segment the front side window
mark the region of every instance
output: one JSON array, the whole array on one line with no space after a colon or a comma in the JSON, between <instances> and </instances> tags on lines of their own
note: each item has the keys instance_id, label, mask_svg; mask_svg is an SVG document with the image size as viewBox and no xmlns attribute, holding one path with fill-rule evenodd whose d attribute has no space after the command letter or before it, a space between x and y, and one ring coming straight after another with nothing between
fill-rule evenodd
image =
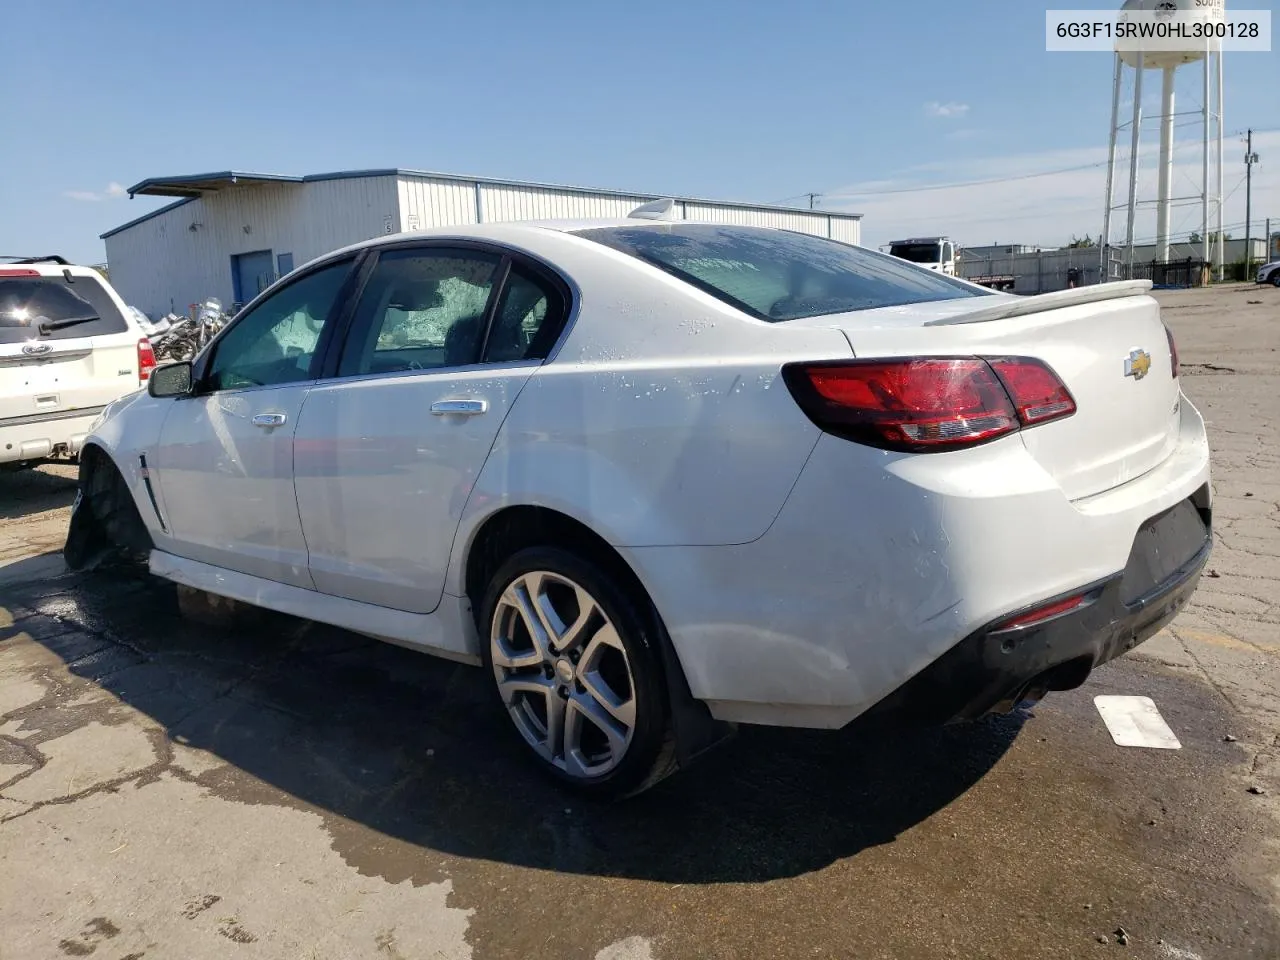
<instances>
[{"instance_id":1,"label":"front side window","mask_svg":"<svg viewBox=\"0 0 1280 960\"><path fill-rule=\"evenodd\" d=\"M240 316L217 342L206 378L210 389L216 390L290 383L308 379L324 323L333 311L343 284L351 268L351 259L320 268L273 293L250 311Z\"/></svg>"},{"instance_id":2,"label":"front side window","mask_svg":"<svg viewBox=\"0 0 1280 960\"><path fill-rule=\"evenodd\" d=\"M582 231L578 234L655 265L761 320L779 321L892 306L987 295L951 278L865 249L809 235L780 230L705 224L674 223L649 226L600 228Z\"/></svg>"},{"instance_id":3,"label":"front side window","mask_svg":"<svg viewBox=\"0 0 1280 960\"><path fill-rule=\"evenodd\" d=\"M412 248L383 251L362 292L352 324L352 332L339 363L339 376L388 373L468 365L478 362L484 333L484 319L500 261L496 254L466 250Z\"/></svg>"},{"instance_id":4,"label":"front side window","mask_svg":"<svg viewBox=\"0 0 1280 960\"><path fill-rule=\"evenodd\" d=\"M92 276L72 276L69 281L63 273L55 276L0 276L0 344L11 344L34 340L63 340L126 332L128 327L125 319L102 283Z\"/></svg>"}]
</instances>

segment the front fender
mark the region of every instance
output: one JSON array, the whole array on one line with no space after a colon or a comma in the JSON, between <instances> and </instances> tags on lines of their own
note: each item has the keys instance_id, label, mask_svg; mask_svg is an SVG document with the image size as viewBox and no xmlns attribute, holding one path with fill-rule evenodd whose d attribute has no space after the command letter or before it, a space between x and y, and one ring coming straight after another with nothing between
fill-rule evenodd
<instances>
[{"instance_id":1,"label":"front fender","mask_svg":"<svg viewBox=\"0 0 1280 960\"><path fill-rule=\"evenodd\" d=\"M140 457L155 450L159 443L164 422L173 400L152 398L143 390L111 403L85 439L81 456L85 457L90 448L96 448L112 462L124 480L153 539L164 535L144 486ZM153 484L156 495L160 497L160 485Z\"/></svg>"}]
</instances>

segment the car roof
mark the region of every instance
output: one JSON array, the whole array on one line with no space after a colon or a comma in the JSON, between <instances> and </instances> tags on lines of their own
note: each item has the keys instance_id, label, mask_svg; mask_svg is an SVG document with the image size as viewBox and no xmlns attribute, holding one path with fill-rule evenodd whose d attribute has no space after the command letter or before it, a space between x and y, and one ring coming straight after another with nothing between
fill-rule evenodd
<instances>
[{"instance_id":1,"label":"car roof","mask_svg":"<svg viewBox=\"0 0 1280 960\"><path fill-rule=\"evenodd\" d=\"M718 224L700 221L639 218L574 218L496 222L435 227L414 231L383 235L336 249L313 259L307 266L364 250L416 240L446 239L483 240L520 247L525 242L550 234L563 234L592 229L610 228L655 229L680 225L701 226L729 226L745 230L778 231L780 228L726 224Z\"/></svg>"}]
</instances>

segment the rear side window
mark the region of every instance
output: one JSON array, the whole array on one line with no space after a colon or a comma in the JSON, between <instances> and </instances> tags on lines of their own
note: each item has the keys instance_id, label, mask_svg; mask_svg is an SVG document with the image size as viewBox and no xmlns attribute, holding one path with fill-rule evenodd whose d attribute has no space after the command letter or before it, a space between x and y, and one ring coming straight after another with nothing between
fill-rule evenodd
<instances>
[{"instance_id":1,"label":"rear side window","mask_svg":"<svg viewBox=\"0 0 1280 960\"><path fill-rule=\"evenodd\" d=\"M24 342L28 340L61 340L122 333L128 330L126 320L101 282L93 276L75 276L70 283L63 275L22 277L0 276L0 344Z\"/></svg>"},{"instance_id":2,"label":"rear side window","mask_svg":"<svg viewBox=\"0 0 1280 960\"><path fill-rule=\"evenodd\" d=\"M382 251L363 291L353 319L352 329L339 364L339 376L393 373L470 365L478 362L484 331L484 321L501 257L481 251L435 248L407 248Z\"/></svg>"},{"instance_id":3,"label":"rear side window","mask_svg":"<svg viewBox=\"0 0 1280 960\"><path fill-rule=\"evenodd\" d=\"M508 362L546 358L564 323L564 301L558 291L545 279L519 265L513 265L490 329L484 356L485 362Z\"/></svg>"},{"instance_id":4,"label":"rear side window","mask_svg":"<svg viewBox=\"0 0 1280 960\"><path fill-rule=\"evenodd\" d=\"M788 231L719 225L678 223L649 226L600 228L582 231L577 234L653 264L757 318L771 322L884 307L987 295L951 278L875 252L818 237Z\"/></svg>"}]
</instances>

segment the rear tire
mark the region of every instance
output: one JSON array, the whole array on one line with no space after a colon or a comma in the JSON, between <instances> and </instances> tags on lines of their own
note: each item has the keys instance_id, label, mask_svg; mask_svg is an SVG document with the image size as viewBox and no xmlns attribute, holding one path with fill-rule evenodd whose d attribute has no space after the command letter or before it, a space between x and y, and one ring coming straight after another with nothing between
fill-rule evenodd
<instances>
[{"instance_id":1,"label":"rear tire","mask_svg":"<svg viewBox=\"0 0 1280 960\"><path fill-rule=\"evenodd\" d=\"M1269 282L1274 286L1280 288L1280 269L1272 272L1269 278Z\"/></svg>"},{"instance_id":2,"label":"rear tire","mask_svg":"<svg viewBox=\"0 0 1280 960\"><path fill-rule=\"evenodd\" d=\"M506 560L491 577L476 617L484 661L494 679L497 702L538 768L579 793L602 799L619 799L640 793L676 769L675 744L657 631L661 629L648 601L632 584L623 583L575 553L554 546L523 548Z\"/></svg>"}]
</instances>

